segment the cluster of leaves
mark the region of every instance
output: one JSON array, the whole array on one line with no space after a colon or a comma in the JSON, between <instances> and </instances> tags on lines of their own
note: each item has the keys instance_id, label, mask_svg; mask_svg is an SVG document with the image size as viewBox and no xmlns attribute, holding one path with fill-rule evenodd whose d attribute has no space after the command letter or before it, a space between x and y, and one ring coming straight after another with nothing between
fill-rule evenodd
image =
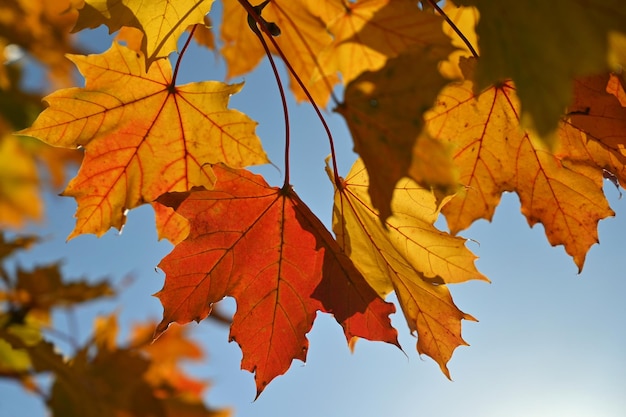
<instances>
[{"instance_id":1,"label":"cluster of leaves","mask_svg":"<svg viewBox=\"0 0 626 417\"><path fill-rule=\"evenodd\" d=\"M223 0L220 36L230 78L253 70L264 55L281 57L289 69L292 92L298 101L308 100L318 112L332 101L349 126L359 158L345 177L339 176L334 153L327 172L335 187L333 237L289 185L289 133L286 138L285 184L277 189L244 168L269 162L255 131L256 122L228 106L229 97L243 87L212 80L177 86L176 77L187 43L180 51L174 69L168 59L184 30L199 31L205 44L212 45L206 18L213 0L156 1L152 2L87 0L70 11L78 14L74 30L105 25L124 39L126 47L116 42L102 55L68 55L85 78L85 87L58 90L45 98L47 107L30 127L19 132L60 148L84 148L85 156L78 173L62 193L77 200L76 226L70 237L86 233L101 235L124 224L126 211L143 204L154 205L159 233L177 246L158 266L167 274L163 289L157 294L165 310L156 334L162 334L173 321L182 324L207 318L214 303L229 295L238 301L229 336L243 349L242 367L255 373L258 394L295 359L305 360L310 330L317 310L333 314L351 344L357 337L397 344L396 333L388 318L395 308L383 299L394 291L411 330L417 334L417 351L433 358L448 376L447 364L455 348L466 343L461 336L461 320L474 320L455 306L447 285L485 278L474 266L475 257L456 234L479 219L491 219L503 191L517 192L529 224L542 223L551 245L563 245L580 269L597 236L597 221L613 214L602 191L604 177L620 185L625 179L626 96L621 68L626 62L626 4L621 0L527 2L471 0L448 1L443 9L434 1L384 0L273 0L254 6L246 0ZM433 227L440 212L446 217L450 234ZM337 84L343 84L341 101L334 94Z\"/></svg>"},{"instance_id":2,"label":"cluster of leaves","mask_svg":"<svg viewBox=\"0 0 626 417\"><path fill-rule=\"evenodd\" d=\"M31 271L18 268L13 276L5 266L13 252L27 247L38 240L32 236L6 240L4 235L0 235L0 280L0 377L21 383L25 388L42 396L54 416L162 416L205 416L225 417L231 414L228 410L210 410L203 403L202 396L207 384L185 374L179 367L182 360L203 360L203 353L181 327L176 327L152 344L154 322L135 326L128 344L118 344L116 315L96 318L92 337L81 346L74 335L65 335L64 341L72 341L73 351L63 356L50 340L59 339L59 331L51 328L51 315L52 311L75 309L82 303L93 302L116 294L107 281L91 282L84 280L63 281L58 264L37 267ZM49 373L53 375L51 388L41 386L37 376Z\"/></svg>"}]
</instances>

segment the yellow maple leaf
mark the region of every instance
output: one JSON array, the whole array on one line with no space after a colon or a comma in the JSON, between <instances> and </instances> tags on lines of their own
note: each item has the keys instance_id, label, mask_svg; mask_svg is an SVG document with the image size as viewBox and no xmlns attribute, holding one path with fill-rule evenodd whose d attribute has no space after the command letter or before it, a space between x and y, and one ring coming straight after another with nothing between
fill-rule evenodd
<instances>
[{"instance_id":1,"label":"yellow maple leaf","mask_svg":"<svg viewBox=\"0 0 626 417\"><path fill-rule=\"evenodd\" d=\"M437 204L435 195L407 178L399 182L392 203L393 214L382 226L377 212L372 206L367 192L369 179L362 161L358 159L338 190L336 187L333 220L333 228L340 246L349 256L371 286L383 297L395 291L411 331L417 331L418 351L431 357L439 364L443 372L449 377L446 365L456 347L465 344L461 336L461 319L475 320L455 306L445 284L464 282L473 279L488 280L474 266L475 257L465 246L465 239L454 237L435 228L433 224L439 215L440 208ZM332 172L327 168L332 179Z\"/></svg>"},{"instance_id":2,"label":"yellow maple leaf","mask_svg":"<svg viewBox=\"0 0 626 417\"><path fill-rule=\"evenodd\" d=\"M333 36L333 41L322 53L319 59L322 73L326 74L341 73L342 80L346 85L364 71L375 71L381 68L389 58L393 58L412 45L435 47L451 50L451 39L442 32L443 19L437 15L418 9L415 3L409 0L394 1L386 0L362 0L362 1L346 3L341 9L341 13L328 23L328 30ZM420 72L415 68L414 74Z\"/></svg>"},{"instance_id":3,"label":"yellow maple leaf","mask_svg":"<svg viewBox=\"0 0 626 417\"><path fill-rule=\"evenodd\" d=\"M174 245L176 245L183 241L188 236L190 229L189 221L179 214L172 208L156 203L151 203L152 206L155 212L157 233L159 240L163 239L167 239Z\"/></svg>"},{"instance_id":4,"label":"yellow maple leaf","mask_svg":"<svg viewBox=\"0 0 626 417\"><path fill-rule=\"evenodd\" d=\"M115 39L118 43L122 43L129 48L138 52L142 51L142 43L145 36L143 30L129 26L123 26L117 33ZM188 28L189 32L193 28L193 36L197 43L211 49L215 48L213 33L211 29L211 23L209 17L205 16L203 25L197 24Z\"/></svg>"},{"instance_id":5,"label":"yellow maple leaf","mask_svg":"<svg viewBox=\"0 0 626 417\"><path fill-rule=\"evenodd\" d=\"M73 30L77 31L87 28L94 28L104 24L109 28L109 33L116 32L125 26L137 28L145 34L141 41L141 49L146 59L146 69L150 67L157 59L166 57L172 52L177 50L177 43L179 36L192 24L204 24L204 19L211 7L213 0L180 0L176 1L164 0L152 0L148 2L137 0L120 0L113 2L109 0L85 0L83 7L79 9L78 19Z\"/></svg>"},{"instance_id":6,"label":"yellow maple leaf","mask_svg":"<svg viewBox=\"0 0 626 417\"><path fill-rule=\"evenodd\" d=\"M327 103L333 86L339 81L336 75L330 74L320 77L318 67L318 55L333 41L319 15L326 10L323 6L318 10L317 4L306 0L273 0L262 10L262 16L266 21L275 23L280 29L281 35L274 38L317 104L324 107ZM221 52L228 65L228 78L240 75L254 69L264 55L264 49L256 36L247 26L247 13L237 0L224 0L223 18L220 35L224 45ZM307 100L306 95L290 73L291 80L290 87L298 101ZM271 51L277 55L276 49L268 42ZM340 3L338 0L323 3Z\"/></svg>"},{"instance_id":7,"label":"yellow maple leaf","mask_svg":"<svg viewBox=\"0 0 626 417\"><path fill-rule=\"evenodd\" d=\"M232 85L210 81L174 87L169 60L157 60L146 74L142 55L117 44L104 53L97 55L70 57L86 78L86 87L60 90L44 98L49 106L38 118L32 126L20 133L36 137L52 145L71 148L85 147L85 158L77 177L72 180L63 194L77 198L77 226L69 238L82 233L104 234L110 227L120 228L124 222L126 210L151 201L167 191L185 191L194 186L212 187L214 177L209 164L220 162L236 167L267 163L267 158L254 131L256 123L240 112L226 108L229 97L240 90L242 84Z\"/></svg>"},{"instance_id":8,"label":"yellow maple leaf","mask_svg":"<svg viewBox=\"0 0 626 417\"><path fill-rule=\"evenodd\" d=\"M453 158L460 171L460 181L467 188L442 209L451 231L455 233L470 226L472 222L480 218L491 219L503 191L515 191L520 196L522 211L531 226L539 222L543 223L549 242L553 245L562 244L578 266L582 268L587 250L597 241L597 221L613 214L602 192L602 178L591 174L588 170L568 165L549 150L534 132L522 128L520 124L520 110L515 88L510 81L489 88L475 96L472 80L451 84L442 91L434 108L425 115L426 125L431 135L453 145ZM471 74L474 60L469 60L464 67L466 74Z\"/></svg>"},{"instance_id":9,"label":"yellow maple leaf","mask_svg":"<svg viewBox=\"0 0 626 417\"><path fill-rule=\"evenodd\" d=\"M446 2L442 10L454 25L465 37L465 42L448 22L443 22L443 32L451 38L451 42L455 49L450 55L447 61L442 62L439 69L442 74L448 78L453 79L459 79L463 78L463 74L459 66L459 61L462 56L468 58L472 56L472 52L468 47L467 42L478 54L477 37L475 31L475 27L479 19L478 11L473 7L460 7L451 2Z\"/></svg>"}]
</instances>

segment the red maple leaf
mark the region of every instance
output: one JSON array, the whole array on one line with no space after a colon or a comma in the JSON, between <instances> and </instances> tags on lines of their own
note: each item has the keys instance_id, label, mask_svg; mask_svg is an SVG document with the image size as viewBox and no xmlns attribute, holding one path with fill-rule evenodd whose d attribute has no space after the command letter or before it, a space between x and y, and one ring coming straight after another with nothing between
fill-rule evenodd
<instances>
[{"instance_id":1,"label":"red maple leaf","mask_svg":"<svg viewBox=\"0 0 626 417\"><path fill-rule=\"evenodd\" d=\"M276 188L268 186L263 177L217 164L214 168L217 179L215 189L166 194L157 201L174 209L190 221L190 234L158 265L166 274L165 286L157 295L164 307L164 318L157 328L157 335L163 332L171 322L183 323L202 320L209 315L213 304L228 296L235 297L238 306L231 325L230 338L239 344L243 353L242 368L255 373L258 395L271 380L287 371L293 359L305 360L308 347L306 335L311 329L317 310L332 313L343 327L347 340L357 337L397 344L397 331L391 327L388 315L395 311L394 306L381 299L367 283L327 230L290 187Z\"/></svg>"}]
</instances>

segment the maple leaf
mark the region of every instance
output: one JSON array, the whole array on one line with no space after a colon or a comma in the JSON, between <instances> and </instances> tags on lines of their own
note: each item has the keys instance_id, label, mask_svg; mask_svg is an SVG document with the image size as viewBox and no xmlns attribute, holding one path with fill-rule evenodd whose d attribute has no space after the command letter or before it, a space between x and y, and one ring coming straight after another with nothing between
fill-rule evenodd
<instances>
[{"instance_id":1,"label":"maple leaf","mask_svg":"<svg viewBox=\"0 0 626 417\"><path fill-rule=\"evenodd\" d=\"M146 66L148 70L156 60L167 57L171 52L176 51L178 38L191 24L204 24L204 19L211 7L213 0L186 0L173 2L169 0L153 0L147 3L139 0L119 0L112 2L108 0L85 0L84 6L79 9L79 14L73 31L79 31L88 28L94 28L104 24L109 28L109 33L115 32L125 26L137 28L145 34L141 41L141 50L145 58Z\"/></svg>"},{"instance_id":2,"label":"maple leaf","mask_svg":"<svg viewBox=\"0 0 626 417\"><path fill-rule=\"evenodd\" d=\"M340 188L336 188L333 221L333 227L339 244L350 257L368 282L383 297L395 290L411 332L417 332L419 352L433 358L449 378L449 373L446 364L457 346L466 344L461 337L461 320L475 320L472 316L461 312L454 304L445 284L463 282L473 279L487 280L474 266L475 257L465 246L465 240L437 230L433 225L439 214L435 194L407 179L399 182L392 202L393 216L386 219L384 227L380 222L378 213L372 206L367 192L369 179L362 160L357 160Z\"/></svg>"},{"instance_id":3,"label":"maple leaf","mask_svg":"<svg viewBox=\"0 0 626 417\"><path fill-rule=\"evenodd\" d=\"M193 320L199 321L208 316L214 303L228 296L235 297L238 307L232 322L230 338L239 344L243 353L242 368L255 373L258 395L273 378L286 372L293 359L305 360L308 347L306 335L311 328L317 310L331 312L342 325L347 339L360 337L397 344L395 330L390 325L388 315L394 311L393 305L385 303L366 283L350 261L339 249L330 234L290 188L270 188L261 177L242 170L234 170L221 166L214 166L218 180L213 190L184 193L170 193L158 199L160 203L173 207L191 222L190 235L160 262L159 267L167 274L163 289L156 294L164 308L164 316L156 331L157 335L163 332L172 321L183 324Z\"/></svg>"},{"instance_id":4,"label":"maple leaf","mask_svg":"<svg viewBox=\"0 0 626 417\"><path fill-rule=\"evenodd\" d=\"M439 16L421 10L410 0L393 1L387 0L362 0L364 1L346 3L338 8L341 13L335 15L327 24L328 30L333 36L333 42L324 49L319 59L321 71L326 74L332 74L337 71L341 72L343 83L347 84L363 72L379 70L389 59L397 56L410 46L437 47L450 52L451 39L442 32L443 19ZM420 70L414 68L413 76Z\"/></svg>"},{"instance_id":5,"label":"maple leaf","mask_svg":"<svg viewBox=\"0 0 626 417\"><path fill-rule=\"evenodd\" d=\"M450 81L440 75L436 66L439 61L446 58L452 49L416 46L389 60L385 66L376 72L365 72L347 86L344 101L336 110L344 116L352 134L356 151L363 160L370 174L370 195L373 206L378 209L383 220L392 214L390 208L393 191L398 180L405 176L410 176L421 184L435 187L443 194L450 194L457 186L454 170L445 146L421 134L424 126L423 114L434 102L440 90ZM424 154L424 148L431 157L427 160L414 157L414 153L418 155ZM416 72L420 73L421 77L415 77Z\"/></svg>"},{"instance_id":6,"label":"maple leaf","mask_svg":"<svg viewBox=\"0 0 626 417\"><path fill-rule=\"evenodd\" d=\"M344 9L340 1L334 0L321 3L307 0L299 0L281 1L273 0L262 10L262 16L266 21L275 23L280 29L281 35L274 38L295 71L306 86L316 103L321 106L325 106L329 99L332 87L339 81L335 74L320 75L318 68L318 55L331 43L332 39L319 15L327 9L329 3L338 5L339 9ZM224 45L220 50L228 66L227 77L233 77L243 74L254 69L265 54L263 47L254 33L248 29L241 30L247 23L247 13L237 0L224 0L223 18L220 33ZM307 100L306 95L290 73L291 82L290 87L298 101ZM274 54L278 53L271 44L270 49Z\"/></svg>"},{"instance_id":7,"label":"maple leaf","mask_svg":"<svg viewBox=\"0 0 626 417\"><path fill-rule=\"evenodd\" d=\"M626 3L621 0L603 0L581 1L562 0L529 2L525 1L496 2L484 0L459 0L458 4L476 6L480 14L480 20L476 29L478 35L481 57L477 70L476 91L480 91L492 84L511 79L515 83L521 103L523 115L528 115L533 126L542 138L555 131L560 118L572 97L572 82L575 77L609 70L609 33L614 32L626 33ZM570 48L563 45L577 45ZM533 23L530 31L529 22Z\"/></svg>"},{"instance_id":8,"label":"maple leaf","mask_svg":"<svg viewBox=\"0 0 626 417\"><path fill-rule=\"evenodd\" d=\"M536 134L521 127L518 101L515 88L510 81L489 88L475 96L472 81L448 85L442 92L437 100L437 105L425 116L430 134L454 145L453 158L460 171L460 181L466 188L442 208L451 231L455 233L468 227L476 219L483 218L490 220L503 192L514 191L519 195L523 213L531 226L539 222L543 223L549 242L553 245L563 244L567 253L571 255L579 269L583 266L585 255L590 246L597 242L597 221L613 214L602 192L602 179L590 175L581 169L573 169L551 152ZM465 73L471 75L473 59L464 64Z\"/></svg>"},{"instance_id":9,"label":"maple leaf","mask_svg":"<svg viewBox=\"0 0 626 417\"><path fill-rule=\"evenodd\" d=\"M17 353L26 355L23 365L37 372L53 372L55 377L47 403L53 415L66 417L79 416L95 417L110 416L160 416L164 417L189 416L230 416L229 410L210 410L203 404L199 393L206 385L185 376L174 364L179 359L193 357L198 358L198 347L188 339L184 331L179 332L173 331L171 335L153 343L150 337L145 337L147 326L140 330L135 345L127 348L121 347L116 342L118 328L116 314L96 319L94 336L91 342L80 349L72 358L67 360L60 355L52 344L44 341L36 334L29 334L25 326L0 326L0 352L4 349L5 340L13 351L14 365L19 366ZM164 381L159 371L170 369L168 375L177 379Z\"/></svg>"},{"instance_id":10,"label":"maple leaf","mask_svg":"<svg viewBox=\"0 0 626 417\"><path fill-rule=\"evenodd\" d=\"M85 157L78 175L69 184L63 194L75 197L78 203L77 224L70 238L82 233L93 233L100 236L111 227L121 228L125 218L124 211L154 200L166 191L185 191L194 186L212 186L214 178L208 163L223 162L236 167L265 163L267 158L254 131L256 123L240 112L226 108L229 97L240 90L241 86L208 81L173 87L170 63L166 60L158 60L146 74L140 54L114 43L107 52L97 55L70 57L86 77L86 87L60 90L44 98L49 106L30 127L20 133L36 137L52 145L71 148L84 147Z\"/></svg>"}]
</instances>

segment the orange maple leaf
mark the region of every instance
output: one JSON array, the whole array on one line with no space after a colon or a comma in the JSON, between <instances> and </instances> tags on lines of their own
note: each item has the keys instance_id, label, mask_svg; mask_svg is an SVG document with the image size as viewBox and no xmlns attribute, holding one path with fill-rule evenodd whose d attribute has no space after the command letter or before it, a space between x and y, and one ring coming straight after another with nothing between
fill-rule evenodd
<instances>
[{"instance_id":1,"label":"orange maple leaf","mask_svg":"<svg viewBox=\"0 0 626 417\"><path fill-rule=\"evenodd\" d=\"M75 197L78 203L77 224L70 238L82 233L104 234L110 227L122 228L125 218L124 212L146 202L150 202L167 191L185 191L194 186L212 187L214 178L209 163L224 162L230 166L239 167L268 162L258 138L254 133L256 123L240 112L226 108L229 97L241 89L242 84L232 85L211 81L174 86L169 61L157 60L146 74L141 54L115 43L108 51L100 55L70 56L86 78L86 87L61 90L47 96L45 100L49 106L38 118L32 126L20 133L36 137L52 145L72 148L85 147L85 158L77 177L71 181L63 194Z\"/></svg>"},{"instance_id":2,"label":"orange maple leaf","mask_svg":"<svg viewBox=\"0 0 626 417\"><path fill-rule=\"evenodd\" d=\"M560 157L576 164L586 166L595 171L595 178L602 178L608 172L615 176L621 184L626 184L626 99L623 103L624 90L619 77L612 74L605 74L577 79L574 84L574 99L560 125L559 130L559 145L554 151Z\"/></svg>"},{"instance_id":3,"label":"orange maple leaf","mask_svg":"<svg viewBox=\"0 0 626 417\"><path fill-rule=\"evenodd\" d=\"M238 307L231 327L230 338L239 344L243 353L242 368L255 373L258 395L271 380L287 371L293 359L305 360L308 347L306 335L311 328L317 310L333 313L343 327L346 338L360 337L397 344L395 332L387 316L396 310L376 295L320 222L290 188L271 188L261 177L242 170L234 170L221 166L214 166L218 180L213 190L166 194L157 201L174 208L191 222L190 235L160 262L159 266L166 274L165 286L157 295L164 307L164 316L156 331L157 335L163 332L171 322L185 323L207 317L214 303L228 296L235 297Z\"/></svg>"},{"instance_id":4,"label":"orange maple leaf","mask_svg":"<svg viewBox=\"0 0 626 417\"><path fill-rule=\"evenodd\" d=\"M580 269L583 265L586 253L590 246L597 242L597 224L600 219L613 215L602 191L602 178L592 175L581 167L573 167L552 153L536 134L521 127L519 105L515 87L510 81L490 87L478 95L473 94L473 82L468 80L462 83L451 84L442 91L434 108L425 116L430 134L454 146L453 157L460 171L460 182L467 187L443 208L450 230L454 233L466 228L475 220L482 218L490 220L503 192L514 191L520 196L522 211L531 226L539 222L543 223L549 242L553 245L562 244ZM473 59L464 64L465 74L472 74Z\"/></svg>"}]
</instances>

